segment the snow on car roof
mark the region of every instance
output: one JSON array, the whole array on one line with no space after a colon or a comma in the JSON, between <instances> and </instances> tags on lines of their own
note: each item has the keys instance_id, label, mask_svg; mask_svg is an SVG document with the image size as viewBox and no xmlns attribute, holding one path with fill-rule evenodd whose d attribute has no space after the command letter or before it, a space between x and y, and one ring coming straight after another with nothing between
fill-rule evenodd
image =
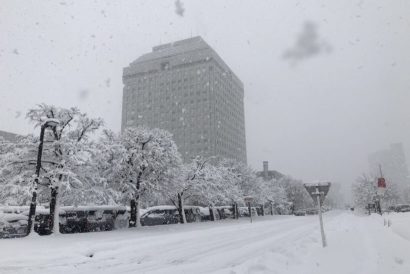
<instances>
[{"instance_id":1,"label":"snow on car roof","mask_svg":"<svg viewBox=\"0 0 410 274\"><path fill-rule=\"evenodd\" d=\"M3 214L5 213L0 213L0 221L13 222L11 221L26 220L27 222L27 216L22 214L9 213Z\"/></svg>"},{"instance_id":2,"label":"snow on car roof","mask_svg":"<svg viewBox=\"0 0 410 274\"><path fill-rule=\"evenodd\" d=\"M79 210L86 211L108 210L126 210L126 207L124 206L120 206L112 205L114 206L104 205L90 205L88 206L62 206L60 207L60 211L75 211Z\"/></svg>"},{"instance_id":3,"label":"snow on car roof","mask_svg":"<svg viewBox=\"0 0 410 274\"><path fill-rule=\"evenodd\" d=\"M155 206L146 208L145 211L158 210L173 210L177 209L176 206L172 205L158 205L160 206ZM185 205L184 208L185 209L190 209L197 208L201 210L203 209L202 207L198 206Z\"/></svg>"},{"instance_id":4,"label":"snow on car roof","mask_svg":"<svg viewBox=\"0 0 410 274\"><path fill-rule=\"evenodd\" d=\"M9 213L7 214L14 213L21 213L25 214L28 213L30 207L28 206L0 206L0 214L3 213ZM36 208L36 211L46 210L47 209L43 206L39 206L39 204Z\"/></svg>"}]
</instances>

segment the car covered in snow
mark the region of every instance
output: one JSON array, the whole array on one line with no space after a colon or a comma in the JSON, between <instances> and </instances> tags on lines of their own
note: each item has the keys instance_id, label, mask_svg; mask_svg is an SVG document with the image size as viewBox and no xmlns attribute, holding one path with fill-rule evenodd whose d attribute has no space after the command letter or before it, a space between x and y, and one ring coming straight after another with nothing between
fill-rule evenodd
<instances>
[{"instance_id":1,"label":"car covered in snow","mask_svg":"<svg viewBox=\"0 0 410 274\"><path fill-rule=\"evenodd\" d=\"M238 209L239 213L239 217L249 217L249 208L247 207L239 207ZM256 208L255 207L251 207L251 212L252 216L259 216Z\"/></svg>"},{"instance_id":2,"label":"car covered in snow","mask_svg":"<svg viewBox=\"0 0 410 274\"><path fill-rule=\"evenodd\" d=\"M0 238L11 238L22 237L26 235L27 229L28 218L29 206L0 206ZM37 206L41 210L45 208L41 206Z\"/></svg>"},{"instance_id":3,"label":"car covered in snow","mask_svg":"<svg viewBox=\"0 0 410 274\"><path fill-rule=\"evenodd\" d=\"M319 210L316 208L309 208L305 210L307 216L308 215L314 215L318 214Z\"/></svg>"},{"instance_id":4,"label":"car covered in snow","mask_svg":"<svg viewBox=\"0 0 410 274\"><path fill-rule=\"evenodd\" d=\"M396 205L394 210L396 211L394 212L410 212L410 205L406 204L399 204L401 205Z\"/></svg>"},{"instance_id":5,"label":"car covered in snow","mask_svg":"<svg viewBox=\"0 0 410 274\"><path fill-rule=\"evenodd\" d=\"M25 236L27 232L27 228L28 216L23 214L13 213L0 213L0 238L14 238L21 237Z\"/></svg>"},{"instance_id":6,"label":"car covered in snow","mask_svg":"<svg viewBox=\"0 0 410 274\"><path fill-rule=\"evenodd\" d=\"M74 233L85 232L108 231L115 229L125 228L128 227L129 215L125 207L121 206L62 206L59 211L59 227L61 233ZM41 210L36 214L34 230L41 235L46 235L51 234L51 218L48 210Z\"/></svg>"},{"instance_id":7,"label":"car covered in snow","mask_svg":"<svg viewBox=\"0 0 410 274\"><path fill-rule=\"evenodd\" d=\"M146 209L145 213L140 216L140 222L142 226L149 226L169 224L175 224L180 222L180 215L178 210L175 206L169 205L162 206L157 206L151 207ZM188 223L201 221L201 216L202 216L200 208L195 206L185 206L184 208L186 219Z\"/></svg>"},{"instance_id":8,"label":"car covered in snow","mask_svg":"<svg viewBox=\"0 0 410 274\"><path fill-rule=\"evenodd\" d=\"M225 219L234 218L234 211L233 206L216 206L215 208L219 215L220 219Z\"/></svg>"},{"instance_id":9,"label":"car covered in snow","mask_svg":"<svg viewBox=\"0 0 410 274\"><path fill-rule=\"evenodd\" d=\"M302 209L298 209L300 210L295 210L294 213L295 216L305 216L306 214L306 210Z\"/></svg>"},{"instance_id":10,"label":"car covered in snow","mask_svg":"<svg viewBox=\"0 0 410 274\"><path fill-rule=\"evenodd\" d=\"M212 220L210 207L199 207L201 216L201 221L210 221ZM214 207L213 214L215 220L219 220L222 219L221 214L220 216L221 211L220 209L219 211L217 207Z\"/></svg>"}]
</instances>

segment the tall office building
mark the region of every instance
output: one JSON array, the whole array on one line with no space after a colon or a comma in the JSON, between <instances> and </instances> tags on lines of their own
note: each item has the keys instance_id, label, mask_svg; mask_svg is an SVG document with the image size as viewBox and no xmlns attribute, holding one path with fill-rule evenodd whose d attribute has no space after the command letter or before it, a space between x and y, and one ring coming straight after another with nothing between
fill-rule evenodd
<instances>
[{"instance_id":1,"label":"tall office building","mask_svg":"<svg viewBox=\"0 0 410 274\"><path fill-rule=\"evenodd\" d=\"M396 184L399 187L410 187L410 181L409 172L403 147L402 143L396 143L391 145L388 149L378 151L369 155L369 160L370 170L372 175L379 176L380 174L379 166L382 168L383 176L387 178L387 183L391 182Z\"/></svg>"},{"instance_id":2,"label":"tall office building","mask_svg":"<svg viewBox=\"0 0 410 274\"><path fill-rule=\"evenodd\" d=\"M126 67L123 72L123 84L122 129L133 126L146 126L152 128L162 128L172 133L184 161L188 161L197 155L201 155L205 157L214 156L236 159L246 164L246 149L244 111L244 91L243 84L239 79L211 47L200 37L196 37L154 47L151 52L143 55Z\"/></svg>"}]
</instances>

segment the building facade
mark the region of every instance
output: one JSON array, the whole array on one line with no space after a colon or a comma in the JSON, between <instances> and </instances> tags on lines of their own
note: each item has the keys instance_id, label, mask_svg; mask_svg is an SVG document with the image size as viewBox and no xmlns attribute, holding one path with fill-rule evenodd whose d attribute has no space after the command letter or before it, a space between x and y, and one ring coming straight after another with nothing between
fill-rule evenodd
<instances>
[{"instance_id":1,"label":"building facade","mask_svg":"<svg viewBox=\"0 0 410 274\"><path fill-rule=\"evenodd\" d=\"M200 37L196 37L154 47L151 52L143 55L126 67L123 72L123 84L122 129L133 126L146 126L150 128L160 128L171 132L185 162L198 155L206 157L214 156L235 159L246 164L246 150L244 108L244 88L242 83L239 79L211 47Z\"/></svg>"},{"instance_id":2,"label":"building facade","mask_svg":"<svg viewBox=\"0 0 410 274\"><path fill-rule=\"evenodd\" d=\"M390 145L388 149L381 150L371 154L368 157L371 174L375 176L380 176L380 166L384 177L386 178L387 182L395 183L400 189L405 188L410 186L410 181L409 172L406 160L403 144L401 143L395 143Z\"/></svg>"}]
</instances>

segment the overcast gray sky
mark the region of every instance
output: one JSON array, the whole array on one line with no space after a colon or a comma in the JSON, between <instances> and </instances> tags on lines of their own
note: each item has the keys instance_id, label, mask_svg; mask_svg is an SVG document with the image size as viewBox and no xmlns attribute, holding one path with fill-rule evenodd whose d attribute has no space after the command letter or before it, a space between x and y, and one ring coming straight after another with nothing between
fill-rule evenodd
<instances>
[{"instance_id":1,"label":"overcast gray sky","mask_svg":"<svg viewBox=\"0 0 410 274\"><path fill-rule=\"evenodd\" d=\"M386 147L392 142L404 142L408 157L410 150L410 1L343 0L333 1L240 1L236 0L184 1L176 8L174 0L152 1L34 1L0 0L0 129L23 134L34 131L24 118L27 108L42 102L68 107L76 106L93 116L103 117L109 128L119 131L121 118L122 80L122 69L139 56L158 44L200 35L216 50L244 83L248 161L251 166L260 170L262 160L269 160L271 168L304 180L328 179L348 185L360 174L368 170L367 154Z\"/></svg>"}]
</instances>

